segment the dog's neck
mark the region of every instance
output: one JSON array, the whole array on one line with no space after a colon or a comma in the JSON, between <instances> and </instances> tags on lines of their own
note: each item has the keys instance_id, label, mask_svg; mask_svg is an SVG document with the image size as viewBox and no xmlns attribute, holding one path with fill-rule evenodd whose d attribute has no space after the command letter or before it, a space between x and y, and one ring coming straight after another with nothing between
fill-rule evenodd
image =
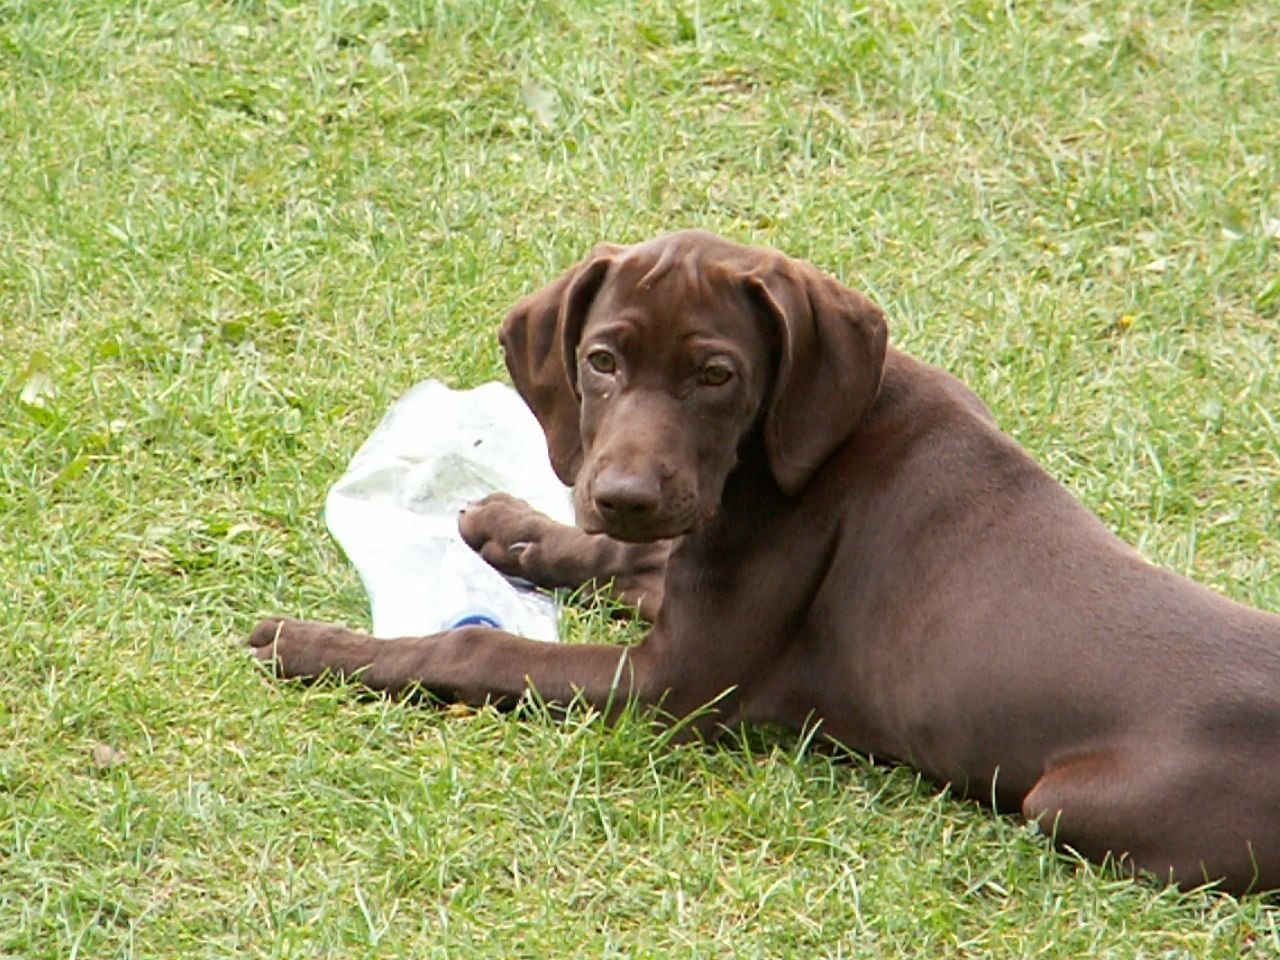
<instances>
[{"instance_id":1,"label":"dog's neck","mask_svg":"<svg viewBox=\"0 0 1280 960\"><path fill-rule=\"evenodd\" d=\"M717 509L709 521L686 536L705 543L710 549L738 549L740 542L757 538L758 534L750 524L735 523L726 525L724 518L754 514L769 515L770 505L783 502L787 499L780 489L770 469L761 430L757 428L750 431L739 446L737 463L726 478Z\"/></svg>"}]
</instances>

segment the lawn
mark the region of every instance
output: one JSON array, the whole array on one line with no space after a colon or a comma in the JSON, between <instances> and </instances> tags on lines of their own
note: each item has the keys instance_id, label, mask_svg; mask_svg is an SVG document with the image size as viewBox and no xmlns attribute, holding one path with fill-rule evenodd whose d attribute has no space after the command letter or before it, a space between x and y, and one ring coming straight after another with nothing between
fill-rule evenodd
<instances>
[{"instance_id":1,"label":"lawn","mask_svg":"<svg viewBox=\"0 0 1280 960\"><path fill-rule=\"evenodd\" d=\"M909 772L831 755L799 737L757 730L741 744L672 746L636 716L609 728L582 714L563 722L391 704L335 688L272 683L238 648L257 617L275 611L366 624L363 590L321 522L324 493L392 400L427 376L464 386L504 376L494 331L507 306L605 239L623 243L694 225L810 259L882 303L896 344L963 377L990 403L1002 425L1145 555L1245 602L1280 611L1280 17L1272 0L1001 3L622 0L383 0L379 2L0 0L0 802L0 956L30 958L187 957L1280 956L1280 910L1273 901L1173 892L1060 857L1017 822L951 798ZM615 629L590 610L573 615L574 639Z\"/></svg>"}]
</instances>

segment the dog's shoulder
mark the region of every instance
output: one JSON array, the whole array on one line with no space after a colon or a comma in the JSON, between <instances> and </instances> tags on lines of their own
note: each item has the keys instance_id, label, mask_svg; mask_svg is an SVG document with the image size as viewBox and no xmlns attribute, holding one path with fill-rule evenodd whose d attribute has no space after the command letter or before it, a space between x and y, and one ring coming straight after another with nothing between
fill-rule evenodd
<instances>
[{"instance_id":1,"label":"dog's shoulder","mask_svg":"<svg viewBox=\"0 0 1280 960\"><path fill-rule=\"evenodd\" d=\"M897 479L904 489L913 490L918 483L930 486L943 483L959 492L970 487L1011 489L1030 486L1042 487L1054 483L1039 464L1014 439L1000 429L987 405L964 382L941 368L894 349L887 356L881 387L874 406L835 462L837 470L851 477L862 471Z\"/></svg>"},{"instance_id":2,"label":"dog's shoulder","mask_svg":"<svg viewBox=\"0 0 1280 960\"><path fill-rule=\"evenodd\" d=\"M901 417L925 421L976 418L994 426L994 416L981 398L958 378L943 369L891 347L887 354L882 382L874 410L882 416Z\"/></svg>"}]
</instances>

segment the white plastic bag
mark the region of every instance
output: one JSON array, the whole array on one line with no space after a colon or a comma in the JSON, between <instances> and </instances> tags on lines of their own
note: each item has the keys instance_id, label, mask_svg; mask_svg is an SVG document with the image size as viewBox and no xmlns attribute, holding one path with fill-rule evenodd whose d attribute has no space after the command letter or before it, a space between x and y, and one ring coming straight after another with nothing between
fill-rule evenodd
<instances>
[{"instance_id":1,"label":"white plastic bag","mask_svg":"<svg viewBox=\"0 0 1280 960\"><path fill-rule=\"evenodd\" d=\"M555 598L497 573L461 540L456 515L467 504L497 490L513 494L560 522L573 523L572 497L550 468L544 436L535 418L512 388L496 382L457 392L436 381L424 381L397 402L350 462L347 472L328 493L325 512L327 526L357 569L370 599L373 635L385 638L435 633L463 623L486 623L529 638L556 641L557 618Z\"/></svg>"}]
</instances>

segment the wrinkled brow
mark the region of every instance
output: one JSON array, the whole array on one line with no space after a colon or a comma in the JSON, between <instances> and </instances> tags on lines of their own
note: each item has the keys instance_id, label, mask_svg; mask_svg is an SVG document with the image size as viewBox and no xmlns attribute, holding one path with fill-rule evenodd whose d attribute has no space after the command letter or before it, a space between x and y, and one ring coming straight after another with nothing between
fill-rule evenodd
<instances>
[{"instance_id":1,"label":"wrinkled brow","mask_svg":"<svg viewBox=\"0 0 1280 960\"><path fill-rule=\"evenodd\" d=\"M637 285L638 289L648 289L662 279L678 264L684 266L685 278L692 286L696 287L700 279L696 257L683 256L674 244L664 247L656 263L642 276Z\"/></svg>"}]
</instances>

